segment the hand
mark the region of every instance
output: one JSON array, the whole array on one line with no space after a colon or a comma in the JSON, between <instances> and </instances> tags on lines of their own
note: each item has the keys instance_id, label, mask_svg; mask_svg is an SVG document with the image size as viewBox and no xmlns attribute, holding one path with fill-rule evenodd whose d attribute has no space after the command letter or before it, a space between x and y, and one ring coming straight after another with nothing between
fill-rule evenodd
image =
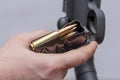
<instances>
[{"instance_id":1,"label":"hand","mask_svg":"<svg viewBox=\"0 0 120 80\"><path fill-rule=\"evenodd\" d=\"M64 76L65 75L67 70L70 68L78 66L86 62L94 53L97 47L97 43L96 42L92 42L88 45L77 49L72 50L62 54L38 54L32 51L28 48L31 41L47 33L46 32L46 31L39 30L41 31L37 31L29 33L21 34L13 37L9 40L7 42L4 46L0 48L0 80L63 80Z\"/></svg>"}]
</instances>

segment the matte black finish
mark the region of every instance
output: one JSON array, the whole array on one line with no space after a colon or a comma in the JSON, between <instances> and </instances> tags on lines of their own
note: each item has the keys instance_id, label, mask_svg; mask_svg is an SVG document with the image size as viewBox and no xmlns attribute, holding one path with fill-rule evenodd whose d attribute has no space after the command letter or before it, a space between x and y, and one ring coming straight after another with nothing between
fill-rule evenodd
<instances>
[{"instance_id":1,"label":"matte black finish","mask_svg":"<svg viewBox=\"0 0 120 80\"><path fill-rule=\"evenodd\" d=\"M66 16L59 19L58 23L58 27L59 29L63 27L62 26L71 21L76 20L80 21L81 22L83 26L87 27L95 37L95 40L100 44L104 40L105 30L105 16L103 12L100 8L101 2L101 0L64 0L64 5L63 10L66 14ZM93 56L89 61L84 64L75 68L76 79L79 80L98 80L94 64Z\"/></svg>"},{"instance_id":2,"label":"matte black finish","mask_svg":"<svg viewBox=\"0 0 120 80\"><path fill-rule=\"evenodd\" d=\"M75 68L76 79L79 80L98 80L95 68L94 64L93 60L94 62L93 58L94 60L93 56L89 61L88 59L88 62L82 65Z\"/></svg>"},{"instance_id":3,"label":"matte black finish","mask_svg":"<svg viewBox=\"0 0 120 80\"><path fill-rule=\"evenodd\" d=\"M89 24L89 21L92 21L94 28L95 29L97 33L95 34L96 38L96 40L99 44L102 43L103 39L104 41L105 29L105 16L103 12L100 8L101 0L64 0L64 5L63 10L66 14L66 17L62 17L58 22L58 27L59 29L68 22L75 20L77 20L81 22L83 26L89 27L90 30L91 28Z\"/></svg>"}]
</instances>

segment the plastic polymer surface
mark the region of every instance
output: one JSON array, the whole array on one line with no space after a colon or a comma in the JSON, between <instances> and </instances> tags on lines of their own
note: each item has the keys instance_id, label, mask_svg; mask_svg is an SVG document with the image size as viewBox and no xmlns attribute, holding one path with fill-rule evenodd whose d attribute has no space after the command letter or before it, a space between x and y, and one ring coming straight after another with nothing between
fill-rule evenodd
<instances>
[{"instance_id":1,"label":"plastic polymer surface","mask_svg":"<svg viewBox=\"0 0 120 80\"><path fill-rule=\"evenodd\" d=\"M56 30L45 35L31 42L30 47L34 52L46 53L50 54L51 53L62 53L76 48L80 47L89 43L90 41L95 40L100 44L104 40L105 28L105 17L103 12L100 8L100 6L101 0L64 0L64 6L63 10L66 14L66 16L59 19L58 24L58 26L59 30ZM79 80L98 80L96 70L94 64L94 57L91 57L86 63L75 68L76 79Z\"/></svg>"},{"instance_id":2,"label":"plastic polymer surface","mask_svg":"<svg viewBox=\"0 0 120 80\"><path fill-rule=\"evenodd\" d=\"M74 21L72 20L76 20L78 21L90 31L94 36L96 41L100 44L104 40L105 28L105 16L103 12L100 8L101 2L101 0L64 0L64 3L63 10L66 14L66 16L59 19L58 24L58 26L59 30L63 26L69 22ZM79 80L98 80L98 79L95 67L94 66L94 57L93 57L84 64L75 68L76 79Z\"/></svg>"}]
</instances>

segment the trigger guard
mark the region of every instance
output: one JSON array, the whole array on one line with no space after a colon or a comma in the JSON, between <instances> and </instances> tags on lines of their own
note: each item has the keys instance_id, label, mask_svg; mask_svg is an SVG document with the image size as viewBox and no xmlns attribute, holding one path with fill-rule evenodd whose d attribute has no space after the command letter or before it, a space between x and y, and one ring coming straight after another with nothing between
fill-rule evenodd
<instances>
[{"instance_id":1,"label":"trigger guard","mask_svg":"<svg viewBox=\"0 0 120 80\"><path fill-rule=\"evenodd\" d=\"M92 12L92 15L87 14L89 15L87 16L92 16L94 18L93 21L93 25L96 31L96 35L95 36L96 40L99 44L103 42L105 34L105 17L104 12L100 9L96 7L98 6L94 7L96 6L92 4L92 5L89 4L90 11L89 12L89 13Z\"/></svg>"}]
</instances>

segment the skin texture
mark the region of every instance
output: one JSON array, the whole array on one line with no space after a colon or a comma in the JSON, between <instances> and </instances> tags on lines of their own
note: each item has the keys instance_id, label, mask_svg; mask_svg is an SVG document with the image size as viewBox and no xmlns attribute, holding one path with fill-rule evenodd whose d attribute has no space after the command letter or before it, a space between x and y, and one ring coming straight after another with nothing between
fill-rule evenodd
<instances>
[{"instance_id":1,"label":"skin texture","mask_svg":"<svg viewBox=\"0 0 120 80\"><path fill-rule=\"evenodd\" d=\"M14 36L7 41L5 45L0 48L0 80L63 80L64 77L68 69L74 67L78 66L86 62L90 57L94 55L94 53L97 47L97 43L94 41L87 45L77 49L72 50L62 54L54 54L56 53L50 54L43 54L39 53L39 54L33 52L28 48L30 43L30 42L39 37L47 33L47 32L43 30L38 30L40 31L37 31L21 34Z\"/></svg>"}]
</instances>

